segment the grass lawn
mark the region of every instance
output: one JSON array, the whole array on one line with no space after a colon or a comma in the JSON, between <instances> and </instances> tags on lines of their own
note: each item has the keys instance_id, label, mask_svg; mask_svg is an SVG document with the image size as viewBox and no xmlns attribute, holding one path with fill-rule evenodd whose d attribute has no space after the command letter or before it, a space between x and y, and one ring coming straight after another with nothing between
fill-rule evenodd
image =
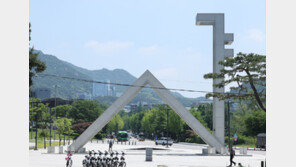
<instances>
[{"instance_id":1,"label":"grass lawn","mask_svg":"<svg viewBox=\"0 0 296 167\"><path fill-rule=\"evenodd\" d=\"M257 146L254 144L240 144L238 145L233 145L236 147L246 147L255 148Z\"/></svg>"},{"instance_id":2,"label":"grass lawn","mask_svg":"<svg viewBox=\"0 0 296 167\"><path fill-rule=\"evenodd\" d=\"M41 129L38 129L38 136L37 134L38 140L42 140L44 139L40 137L39 134L41 131ZM36 132L34 131L33 130L32 139L35 139ZM52 141L54 138L54 132L52 129L51 134ZM57 141L59 138L59 133L58 135L56 131L55 138ZM66 134L66 140L69 139L73 139L73 136L67 136ZM31 131L29 131L29 139L31 139ZM64 139L64 135L60 135L61 139L63 140ZM49 138L49 133L47 138L48 140Z\"/></svg>"},{"instance_id":3,"label":"grass lawn","mask_svg":"<svg viewBox=\"0 0 296 167\"><path fill-rule=\"evenodd\" d=\"M37 148L43 149L44 147L44 141L42 140L38 140L37 143ZM51 146L59 146L59 141L51 141ZM49 141L46 141L46 147L50 146L49 145ZM34 140L30 140L30 143L35 143L35 141ZM63 139L61 142L61 146L63 146ZM65 143L67 146L68 142L67 139ZM33 149L35 148L30 148Z\"/></svg>"}]
</instances>

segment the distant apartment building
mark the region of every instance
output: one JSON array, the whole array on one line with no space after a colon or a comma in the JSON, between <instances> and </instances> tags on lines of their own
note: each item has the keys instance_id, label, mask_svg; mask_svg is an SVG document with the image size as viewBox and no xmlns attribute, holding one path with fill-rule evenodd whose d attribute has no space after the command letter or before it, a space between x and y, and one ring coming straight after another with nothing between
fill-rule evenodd
<instances>
[{"instance_id":1,"label":"distant apartment building","mask_svg":"<svg viewBox=\"0 0 296 167\"><path fill-rule=\"evenodd\" d=\"M78 99L87 100L88 99L92 99L92 96L90 94L86 93L81 93L79 94L78 95Z\"/></svg>"},{"instance_id":2,"label":"distant apartment building","mask_svg":"<svg viewBox=\"0 0 296 167\"><path fill-rule=\"evenodd\" d=\"M70 99L54 98L47 98L43 100L42 101L43 104L48 104L48 108L49 107L51 108L56 106L69 104L69 105L73 104L74 100L75 99Z\"/></svg>"},{"instance_id":3,"label":"distant apartment building","mask_svg":"<svg viewBox=\"0 0 296 167\"><path fill-rule=\"evenodd\" d=\"M198 102L193 102L191 106L193 106L205 104L211 104L213 102L211 101L196 101Z\"/></svg>"},{"instance_id":4,"label":"distant apartment building","mask_svg":"<svg viewBox=\"0 0 296 167\"><path fill-rule=\"evenodd\" d=\"M136 104L130 104L125 106L124 109L125 112L136 111L138 110L138 108L140 105L141 104L143 108L150 109L151 109L159 104L148 103L146 102L139 102Z\"/></svg>"},{"instance_id":5,"label":"distant apartment building","mask_svg":"<svg viewBox=\"0 0 296 167\"><path fill-rule=\"evenodd\" d=\"M105 82L106 84L97 83L93 83L93 88L92 95L93 97L100 96L104 97L105 96L116 96L115 88L114 86L110 84L110 80L105 80L101 82Z\"/></svg>"},{"instance_id":6,"label":"distant apartment building","mask_svg":"<svg viewBox=\"0 0 296 167\"><path fill-rule=\"evenodd\" d=\"M37 88L33 90L33 97L38 98L42 100L48 98L50 98L50 89L48 88L43 87L45 88Z\"/></svg>"},{"instance_id":7,"label":"distant apartment building","mask_svg":"<svg viewBox=\"0 0 296 167\"><path fill-rule=\"evenodd\" d=\"M124 93L120 92L116 92L115 95L117 97L119 97Z\"/></svg>"}]
</instances>

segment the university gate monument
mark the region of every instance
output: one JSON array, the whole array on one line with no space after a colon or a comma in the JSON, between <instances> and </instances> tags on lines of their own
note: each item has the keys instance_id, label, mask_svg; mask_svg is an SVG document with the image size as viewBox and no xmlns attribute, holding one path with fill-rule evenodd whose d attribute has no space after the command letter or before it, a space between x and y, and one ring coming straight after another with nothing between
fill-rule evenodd
<instances>
[{"instance_id":1,"label":"university gate monument","mask_svg":"<svg viewBox=\"0 0 296 167\"><path fill-rule=\"evenodd\" d=\"M194 132L202 138L205 143L216 149L216 152L221 153L225 153L224 140L224 101L213 97L213 134L210 133L167 89L147 70L147 71L138 78L112 105L102 114L78 137L76 141L69 146L67 150L77 152L81 148L99 132L116 114L138 94L138 92L148 84L161 98L165 102L185 121ZM225 49L224 45L231 44L233 40L233 34L224 34L224 14L206 14L197 14L196 19L196 25L213 25L213 72L218 73L224 67L217 63L226 57L233 57L233 49ZM213 92L217 92L224 93L224 88L217 88L213 87ZM213 83L216 84L222 81L224 79L214 79Z\"/></svg>"}]
</instances>

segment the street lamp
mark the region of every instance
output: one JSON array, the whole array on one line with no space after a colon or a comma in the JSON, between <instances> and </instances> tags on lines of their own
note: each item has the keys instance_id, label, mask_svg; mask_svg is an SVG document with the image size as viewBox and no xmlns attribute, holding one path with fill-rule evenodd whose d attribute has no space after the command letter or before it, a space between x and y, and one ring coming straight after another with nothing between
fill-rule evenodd
<instances>
[{"instance_id":1,"label":"street lamp","mask_svg":"<svg viewBox=\"0 0 296 167\"><path fill-rule=\"evenodd\" d=\"M50 116L50 137L49 135L50 139L49 142L49 146L51 146L51 136L52 122L51 109L50 107L49 110L48 109Z\"/></svg>"},{"instance_id":2,"label":"street lamp","mask_svg":"<svg viewBox=\"0 0 296 167\"><path fill-rule=\"evenodd\" d=\"M56 100L57 96L57 92L56 92L58 87L61 87L58 85L54 85L55 91L55 111L54 116L56 120L56 107L57 103ZM55 127L54 129L54 141L55 139ZM53 126L56 127L56 125Z\"/></svg>"},{"instance_id":3,"label":"street lamp","mask_svg":"<svg viewBox=\"0 0 296 167\"><path fill-rule=\"evenodd\" d=\"M168 136L169 132L169 125L168 127L169 119L169 110L167 106L165 106L167 113L167 143L166 148L168 148L168 137L169 135Z\"/></svg>"},{"instance_id":4,"label":"street lamp","mask_svg":"<svg viewBox=\"0 0 296 167\"><path fill-rule=\"evenodd\" d=\"M38 110L36 110L35 121L35 146L34 150L38 150L37 147L38 132ZM33 106L34 103L37 103L38 106L39 103L43 103L41 102L32 102L34 101L31 102Z\"/></svg>"},{"instance_id":5,"label":"street lamp","mask_svg":"<svg viewBox=\"0 0 296 167\"><path fill-rule=\"evenodd\" d=\"M34 123L32 119L31 122L31 127L30 125L31 129L31 141L33 138L33 123ZM32 111L33 109L33 101L32 99L31 105Z\"/></svg>"},{"instance_id":6,"label":"street lamp","mask_svg":"<svg viewBox=\"0 0 296 167\"><path fill-rule=\"evenodd\" d=\"M227 108L228 122L228 141L229 153L231 151L230 148L231 148L230 145L231 147L230 136L230 100L228 100L227 103Z\"/></svg>"}]
</instances>

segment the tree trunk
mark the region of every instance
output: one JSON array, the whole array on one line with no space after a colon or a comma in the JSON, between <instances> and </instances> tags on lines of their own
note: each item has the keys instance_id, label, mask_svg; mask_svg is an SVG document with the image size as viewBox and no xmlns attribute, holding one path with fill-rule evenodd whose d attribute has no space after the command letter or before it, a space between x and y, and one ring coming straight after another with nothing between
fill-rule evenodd
<instances>
[{"instance_id":1,"label":"tree trunk","mask_svg":"<svg viewBox=\"0 0 296 167\"><path fill-rule=\"evenodd\" d=\"M254 84L253 79L249 71L247 69L246 72L248 76L250 83L250 85L254 93L255 98L257 102L260 107L260 108L266 112L266 109L263 104L260 98L256 88Z\"/></svg>"},{"instance_id":2,"label":"tree trunk","mask_svg":"<svg viewBox=\"0 0 296 167\"><path fill-rule=\"evenodd\" d=\"M59 147L61 144L61 138L59 133Z\"/></svg>"},{"instance_id":3,"label":"tree trunk","mask_svg":"<svg viewBox=\"0 0 296 167\"><path fill-rule=\"evenodd\" d=\"M44 136L44 149L46 149L46 138Z\"/></svg>"}]
</instances>

